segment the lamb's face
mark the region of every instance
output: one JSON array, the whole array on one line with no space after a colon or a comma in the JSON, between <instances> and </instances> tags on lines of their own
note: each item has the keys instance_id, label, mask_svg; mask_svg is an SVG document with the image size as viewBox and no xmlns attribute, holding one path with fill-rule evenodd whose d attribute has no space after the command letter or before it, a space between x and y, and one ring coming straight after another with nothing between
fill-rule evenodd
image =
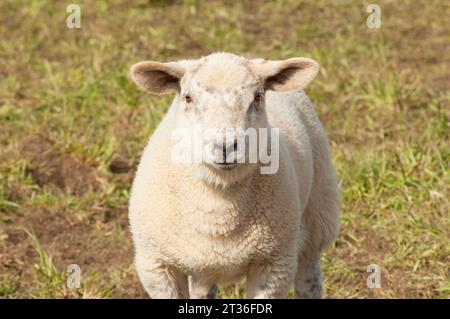
<instances>
[{"instance_id":1,"label":"lamb's face","mask_svg":"<svg viewBox=\"0 0 450 319\"><path fill-rule=\"evenodd\" d=\"M133 79L140 87L155 93L177 92L177 121L176 126L190 137L186 140L195 143L185 143L181 145L194 151L193 164L200 176L215 183L225 184L239 180L255 169L259 165L258 155L265 151L259 142L261 130L269 129L265 108L265 100L264 95L267 90L288 91L303 89L318 73L318 63L306 58L297 58L281 61L270 61L259 59L249 59L226 53L217 53L197 60L164 63L150 62L141 62L134 65L131 70Z\"/></svg>"},{"instance_id":2,"label":"lamb's face","mask_svg":"<svg viewBox=\"0 0 450 319\"><path fill-rule=\"evenodd\" d=\"M254 134L260 129L268 127L264 106L264 88L262 79L249 67L250 61L243 58L228 54L218 54L204 58L188 68L180 82L178 126L189 128L190 133L195 136L194 143L201 143L193 149L201 149L203 158L202 164L214 170L230 171L235 169L239 166L250 168L250 161L250 157L255 155L247 152L255 151L253 147L249 147L249 143L257 143L257 135L255 139ZM251 136L254 140L250 140Z\"/></svg>"}]
</instances>

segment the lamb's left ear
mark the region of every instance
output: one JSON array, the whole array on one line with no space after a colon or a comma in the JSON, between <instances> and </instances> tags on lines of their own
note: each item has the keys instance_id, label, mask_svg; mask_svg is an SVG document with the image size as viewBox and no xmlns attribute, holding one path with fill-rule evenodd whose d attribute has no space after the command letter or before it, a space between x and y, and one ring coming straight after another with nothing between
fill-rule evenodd
<instances>
[{"instance_id":1,"label":"lamb's left ear","mask_svg":"<svg viewBox=\"0 0 450 319\"><path fill-rule=\"evenodd\" d=\"M143 89L152 93L162 94L165 93L178 92L180 89L180 80L183 76L185 72L185 68L182 64L175 62L162 63L150 61L143 61L133 65L130 70L131 76L134 82Z\"/></svg>"},{"instance_id":2,"label":"lamb's left ear","mask_svg":"<svg viewBox=\"0 0 450 319\"><path fill-rule=\"evenodd\" d=\"M277 91L295 91L303 89L313 80L319 71L320 67L316 61L308 58L292 58L286 60L278 61L258 59L251 60L251 68L262 77L265 83L265 89Z\"/></svg>"}]
</instances>

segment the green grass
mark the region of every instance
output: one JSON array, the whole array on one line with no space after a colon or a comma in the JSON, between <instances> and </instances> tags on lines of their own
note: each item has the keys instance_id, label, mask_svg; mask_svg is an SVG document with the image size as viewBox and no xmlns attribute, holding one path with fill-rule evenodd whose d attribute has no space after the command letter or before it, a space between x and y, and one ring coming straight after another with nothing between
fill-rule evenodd
<instances>
[{"instance_id":1,"label":"green grass","mask_svg":"<svg viewBox=\"0 0 450 319\"><path fill-rule=\"evenodd\" d=\"M443 1L378 1L382 11L382 29L371 30L366 27L366 3L355 1L247 1L234 3L197 1L80 1L82 29L67 30L65 4L48 1L5 1L0 4L0 190L0 297L86 297L145 297L132 264L132 246L127 224L126 210L133 171L147 140L165 113L172 96L150 96L138 90L128 77L128 69L133 63L146 59L165 61L199 57L215 51L228 51L249 56L278 59L308 55L321 63L321 73L307 90L330 137L334 161L342 188L342 232L335 245L323 258L326 297L381 298L449 298L450 160L450 121L449 62L445 55L450 38L449 6ZM82 268L82 287L75 292L65 287L65 266L73 262ZM368 264L378 264L382 271L382 289L367 289ZM56 173L60 172L92 182L99 182L98 188L72 185ZM246 295L239 285L221 288L220 298L236 298ZM118 159L125 161L130 168L124 174L113 174L111 168ZM73 171L74 161L89 166L93 171Z\"/></svg>"},{"instance_id":2,"label":"green grass","mask_svg":"<svg viewBox=\"0 0 450 319\"><path fill-rule=\"evenodd\" d=\"M35 276L35 281L39 283L37 290L32 294L32 297L48 296L50 298L54 297L58 292L64 285L64 275L60 272L58 270L54 264L51 257L47 253L34 232L27 230L25 230L26 233L32 241L34 245L35 250L38 256L38 263L34 264Z\"/></svg>"}]
</instances>

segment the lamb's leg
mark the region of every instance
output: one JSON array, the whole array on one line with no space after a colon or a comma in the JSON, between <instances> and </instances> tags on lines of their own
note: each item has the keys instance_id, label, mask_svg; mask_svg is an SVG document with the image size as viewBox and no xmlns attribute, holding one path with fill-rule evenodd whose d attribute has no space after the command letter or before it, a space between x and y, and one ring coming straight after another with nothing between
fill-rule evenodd
<instances>
[{"instance_id":1,"label":"lamb's leg","mask_svg":"<svg viewBox=\"0 0 450 319\"><path fill-rule=\"evenodd\" d=\"M295 287L297 298L322 298L322 272L320 262L320 258L323 251L332 245L339 232L339 195L337 182L330 159L330 155L327 148L325 148L326 152L322 157L318 157L315 161L315 174L313 186L308 204L303 214L300 233L301 233L302 243L298 261L298 268L295 281Z\"/></svg>"},{"instance_id":2,"label":"lamb's leg","mask_svg":"<svg viewBox=\"0 0 450 319\"><path fill-rule=\"evenodd\" d=\"M298 267L296 276L295 281L295 288L296 298L313 299L318 299L322 298L322 272L320 262L320 257L312 258L307 258L302 255L299 259Z\"/></svg>"},{"instance_id":3,"label":"lamb's leg","mask_svg":"<svg viewBox=\"0 0 450 319\"><path fill-rule=\"evenodd\" d=\"M152 299L185 299L189 297L187 276L182 273L173 267L161 264L161 263L152 261L146 262L138 261L136 264L137 271L144 288Z\"/></svg>"},{"instance_id":4,"label":"lamb's leg","mask_svg":"<svg viewBox=\"0 0 450 319\"><path fill-rule=\"evenodd\" d=\"M206 277L189 276L189 293L191 299L215 299L218 289L218 287L211 278Z\"/></svg>"},{"instance_id":5,"label":"lamb's leg","mask_svg":"<svg viewBox=\"0 0 450 319\"><path fill-rule=\"evenodd\" d=\"M289 289L294 279L296 266L296 261L290 258L279 262L263 266L255 266L250 269L247 279L247 290L248 298L257 299L272 299L287 298Z\"/></svg>"}]
</instances>

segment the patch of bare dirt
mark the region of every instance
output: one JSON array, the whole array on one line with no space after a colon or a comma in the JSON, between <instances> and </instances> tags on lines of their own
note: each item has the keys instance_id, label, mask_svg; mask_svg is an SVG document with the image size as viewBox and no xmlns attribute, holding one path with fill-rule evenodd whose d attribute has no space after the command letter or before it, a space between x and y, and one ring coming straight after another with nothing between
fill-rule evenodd
<instances>
[{"instance_id":1,"label":"patch of bare dirt","mask_svg":"<svg viewBox=\"0 0 450 319\"><path fill-rule=\"evenodd\" d=\"M81 161L65 153L51 141L39 135L33 135L24 139L20 146L20 150L21 154L28 162L27 170L31 175L34 181L40 186L49 185L60 189L74 195L82 195L89 190L95 190L101 187L103 179L96 169Z\"/></svg>"},{"instance_id":2,"label":"patch of bare dirt","mask_svg":"<svg viewBox=\"0 0 450 319\"><path fill-rule=\"evenodd\" d=\"M32 241L24 230L32 230L59 271L63 271L68 264L79 264L84 279L95 273L97 276L109 278L113 270L121 280L115 280L114 285L103 287L89 287L103 292L112 289L113 297L130 298L141 298L146 297L135 272L126 271L133 263L133 247L129 236L117 237L116 226L126 229L128 224L126 211L125 207L116 209L98 208L91 216L84 218L63 208L39 208L27 207L21 217L15 219L15 223L7 225L0 230L0 273L6 273L17 278L20 286L16 288L20 291L30 291L38 285L34 276L35 270L35 265L39 263L39 257Z\"/></svg>"},{"instance_id":3,"label":"patch of bare dirt","mask_svg":"<svg viewBox=\"0 0 450 319\"><path fill-rule=\"evenodd\" d=\"M133 248L128 228L127 209L125 203L113 208L101 203L87 210L75 211L63 202L43 207L26 202L35 190L14 181L8 185L7 199L21 204L19 208L2 211L3 215L11 218L10 222L0 222L0 274L7 274L14 282L19 295L23 292L26 296L39 286L36 276L36 267L39 263L39 256L32 239L27 235L26 230L33 232L52 261L60 272L64 272L66 266L70 264L78 264L82 272L82 278L89 280L92 276L105 279L90 284L87 280L88 292L92 290L93 298L110 291L113 297L130 298L143 298L147 296L131 266L133 262ZM68 154L49 139L39 135L31 135L22 140L19 146L19 153L8 154L10 160L17 158L26 158L28 172L39 186L46 186L59 192L65 192L76 197L81 196L91 189L100 191L106 178L95 168ZM118 157L112 161L110 169L113 174L110 178L128 180L128 175L132 175L132 166L126 159ZM104 287L95 286L98 282L105 283ZM69 291L67 297L77 297ZM62 289L56 296L61 298Z\"/></svg>"}]
</instances>

